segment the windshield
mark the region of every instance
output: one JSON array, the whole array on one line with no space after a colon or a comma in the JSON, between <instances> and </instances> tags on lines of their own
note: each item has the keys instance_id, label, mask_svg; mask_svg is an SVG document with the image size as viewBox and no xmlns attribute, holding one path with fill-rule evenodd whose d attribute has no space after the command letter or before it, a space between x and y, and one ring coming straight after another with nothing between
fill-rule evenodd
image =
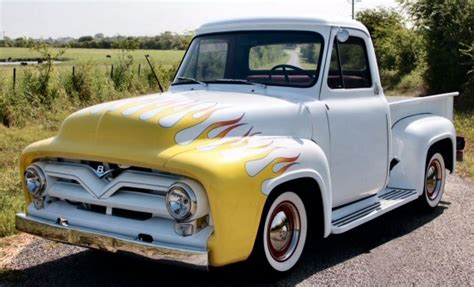
<instances>
[{"instance_id":1,"label":"windshield","mask_svg":"<svg viewBox=\"0 0 474 287\"><path fill-rule=\"evenodd\" d=\"M181 84L204 83L260 84L299 87L308 87L314 85L318 79L321 56L323 49L323 37L315 32L295 31L266 31L252 32L248 31L197 36L192 42L179 69L173 85Z\"/></svg>"}]
</instances>

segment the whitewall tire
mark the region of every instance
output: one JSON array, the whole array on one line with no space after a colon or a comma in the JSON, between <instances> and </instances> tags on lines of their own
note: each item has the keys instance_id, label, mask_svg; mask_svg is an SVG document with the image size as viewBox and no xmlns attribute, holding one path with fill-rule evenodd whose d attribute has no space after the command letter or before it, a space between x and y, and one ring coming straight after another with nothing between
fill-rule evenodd
<instances>
[{"instance_id":1,"label":"whitewall tire","mask_svg":"<svg viewBox=\"0 0 474 287\"><path fill-rule=\"evenodd\" d=\"M428 209L432 209L438 206L444 192L444 188L446 179L446 170L444 158L441 154L436 152L429 154L427 159L425 172L424 185L423 195L419 198L421 205Z\"/></svg>"},{"instance_id":2,"label":"whitewall tire","mask_svg":"<svg viewBox=\"0 0 474 287\"><path fill-rule=\"evenodd\" d=\"M277 196L266 213L263 228L259 229L261 233L259 237L263 243L263 247L264 259L271 269L281 272L287 271L294 267L302 255L306 240L308 225L307 213L303 201L295 192L284 192Z\"/></svg>"}]
</instances>

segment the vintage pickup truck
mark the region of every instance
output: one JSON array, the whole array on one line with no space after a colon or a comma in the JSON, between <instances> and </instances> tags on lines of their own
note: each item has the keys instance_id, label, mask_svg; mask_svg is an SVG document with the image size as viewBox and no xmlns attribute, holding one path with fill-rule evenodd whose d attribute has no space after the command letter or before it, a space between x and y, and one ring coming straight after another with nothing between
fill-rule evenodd
<instances>
[{"instance_id":1,"label":"vintage pickup truck","mask_svg":"<svg viewBox=\"0 0 474 287\"><path fill-rule=\"evenodd\" d=\"M455 171L456 135L452 122L454 93L418 98L385 98L381 87L376 58L369 33L360 22L297 18L269 18L226 21L207 24L198 29L182 61L168 92L104 103L75 112L64 121L57 136L31 144L23 151L20 162L21 176L28 206L26 212L17 214L16 226L18 230L66 243L111 251L123 251L205 267L223 265L253 259L272 271L289 271L298 261L306 245L316 238L345 232L396 208L415 200L426 209L436 208L442 197L447 171Z\"/></svg>"}]
</instances>

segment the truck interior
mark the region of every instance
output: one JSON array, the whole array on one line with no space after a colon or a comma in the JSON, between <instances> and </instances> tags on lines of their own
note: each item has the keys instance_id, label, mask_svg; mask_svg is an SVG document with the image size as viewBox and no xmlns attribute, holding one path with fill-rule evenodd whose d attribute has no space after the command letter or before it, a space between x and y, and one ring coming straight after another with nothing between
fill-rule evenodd
<instances>
[{"instance_id":1,"label":"truck interior","mask_svg":"<svg viewBox=\"0 0 474 287\"><path fill-rule=\"evenodd\" d=\"M178 73L178 77L195 79L207 83L226 83L225 79L241 80L269 85L300 87L309 87L315 84L318 78L324 43L323 37L319 33L303 31L247 31L245 32L225 33L200 36L194 39L183 61ZM183 79L179 79L172 84L179 84L190 83ZM236 82L227 81L231 84Z\"/></svg>"}]
</instances>

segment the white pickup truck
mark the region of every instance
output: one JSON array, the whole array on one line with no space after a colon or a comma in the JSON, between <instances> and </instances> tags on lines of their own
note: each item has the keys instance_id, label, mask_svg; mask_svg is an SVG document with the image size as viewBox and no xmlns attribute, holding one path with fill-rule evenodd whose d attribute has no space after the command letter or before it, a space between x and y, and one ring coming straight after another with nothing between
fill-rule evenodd
<instances>
[{"instance_id":1,"label":"white pickup truck","mask_svg":"<svg viewBox=\"0 0 474 287\"><path fill-rule=\"evenodd\" d=\"M127 251L158 259L162 258L202 266L221 266L251 258L276 271L288 271L296 264L313 235L323 237L347 231L398 207L416 200L425 208L435 208L442 198L447 171L455 171L456 134L452 122L454 93L418 98L388 99L384 97L371 38L366 28L358 22L295 18L229 20L199 27L182 61L169 92L105 103L76 112L65 120L57 136L32 144L24 150L20 162L23 185L28 204L26 212L17 214L17 229L61 242L112 251Z\"/></svg>"}]
</instances>

